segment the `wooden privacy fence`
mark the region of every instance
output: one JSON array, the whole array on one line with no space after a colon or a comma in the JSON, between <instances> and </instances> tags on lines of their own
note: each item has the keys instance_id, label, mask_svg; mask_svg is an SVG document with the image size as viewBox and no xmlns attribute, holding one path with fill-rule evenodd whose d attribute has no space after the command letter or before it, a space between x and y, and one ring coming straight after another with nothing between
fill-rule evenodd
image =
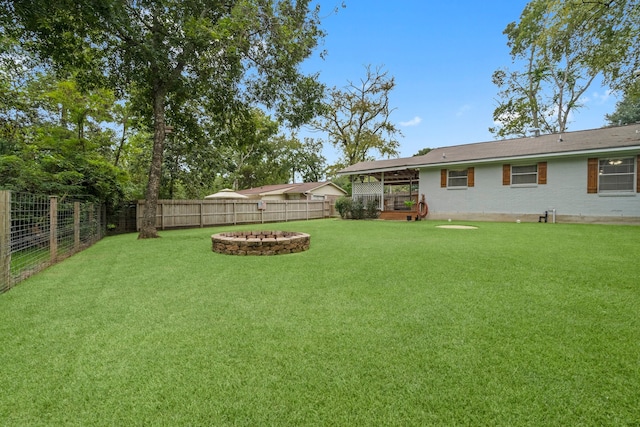
<instances>
[{"instance_id":1,"label":"wooden privacy fence","mask_svg":"<svg viewBox=\"0 0 640 427\"><path fill-rule=\"evenodd\" d=\"M104 210L100 204L75 199L13 192L0 189L0 292L6 291L22 280L54 263L88 247L102 238L104 234Z\"/></svg>"},{"instance_id":2,"label":"wooden privacy fence","mask_svg":"<svg viewBox=\"0 0 640 427\"><path fill-rule=\"evenodd\" d=\"M317 201L309 200L269 200L265 201L255 200L159 200L156 213L156 228L161 229L206 227L210 226L293 221L325 218L333 215L333 207L331 202L322 200ZM137 228L139 231L144 213L145 201L140 199L137 208Z\"/></svg>"}]
</instances>

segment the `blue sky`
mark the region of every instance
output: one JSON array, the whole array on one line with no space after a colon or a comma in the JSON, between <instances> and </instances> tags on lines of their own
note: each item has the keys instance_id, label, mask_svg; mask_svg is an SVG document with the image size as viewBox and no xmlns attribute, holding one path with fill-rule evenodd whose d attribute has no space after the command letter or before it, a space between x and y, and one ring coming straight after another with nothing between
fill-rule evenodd
<instances>
[{"instance_id":1,"label":"blue sky","mask_svg":"<svg viewBox=\"0 0 640 427\"><path fill-rule=\"evenodd\" d=\"M492 113L495 107L498 90L491 82L491 75L498 68L512 65L503 31L507 24L518 19L527 1L521 0L499 0L479 1L458 0L440 1L418 0L345 0L346 8L339 8L338 14L331 14L332 9L341 4L341 0L319 0L323 16L322 25L327 35L321 48L327 51L325 60L315 57L305 62L303 69L307 72L320 72L320 80L329 86L345 87L349 80L356 82L365 75L365 65L383 66L396 81L396 87L390 95L390 104L395 110L390 118L405 134L400 139L400 157L411 156L421 149L494 140L488 128L493 125ZM582 100L586 106L574 114L568 130L579 130L597 128L605 124L604 114L614 112L616 100L600 83L593 83ZM329 143L325 143L324 154L330 164L337 160L338 154ZM322 134L314 133L308 136L326 139Z\"/></svg>"}]
</instances>

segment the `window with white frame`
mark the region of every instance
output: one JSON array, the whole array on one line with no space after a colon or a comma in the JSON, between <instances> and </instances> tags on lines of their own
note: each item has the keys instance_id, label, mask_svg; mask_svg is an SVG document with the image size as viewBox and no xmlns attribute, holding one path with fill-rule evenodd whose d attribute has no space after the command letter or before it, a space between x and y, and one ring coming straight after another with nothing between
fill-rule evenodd
<instances>
[{"instance_id":1,"label":"window with white frame","mask_svg":"<svg viewBox=\"0 0 640 427\"><path fill-rule=\"evenodd\" d=\"M526 184L538 184L538 164L533 165L513 165L511 168L511 185Z\"/></svg>"},{"instance_id":2,"label":"window with white frame","mask_svg":"<svg viewBox=\"0 0 640 427\"><path fill-rule=\"evenodd\" d=\"M468 187L468 169L462 170L448 170L448 182L447 187Z\"/></svg>"},{"instance_id":3,"label":"window with white frame","mask_svg":"<svg viewBox=\"0 0 640 427\"><path fill-rule=\"evenodd\" d=\"M612 158L610 159L599 159L598 182L598 192L630 192L634 191L635 165L634 158Z\"/></svg>"}]
</instances>

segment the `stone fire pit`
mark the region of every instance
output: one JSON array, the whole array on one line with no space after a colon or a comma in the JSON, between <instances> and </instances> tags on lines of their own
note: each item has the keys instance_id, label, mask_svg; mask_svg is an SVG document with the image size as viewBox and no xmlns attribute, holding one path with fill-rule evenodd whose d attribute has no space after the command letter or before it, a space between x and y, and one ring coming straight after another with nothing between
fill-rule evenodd
<instances>
[{"instance_id":1,"label":"stone fire pit","mask_svg":"<svg viewBox=\"0 0 640 427\"><path fill-rule=\"evenodd\" d=\"M310 235L305 233L298 232L276 231L246 231L242 232L225 232L212 235L212 250L219 253L233 255L276 255L300 252L308 250L310 246Z\"/></svg>"}]
</instances>

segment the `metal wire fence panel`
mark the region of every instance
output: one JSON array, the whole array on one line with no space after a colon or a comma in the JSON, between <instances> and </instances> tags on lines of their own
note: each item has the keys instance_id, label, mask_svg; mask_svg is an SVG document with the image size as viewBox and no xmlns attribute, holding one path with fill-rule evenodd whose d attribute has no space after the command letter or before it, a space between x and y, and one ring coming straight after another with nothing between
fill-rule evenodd
<instances>
[{"instance_id":1,"label":"metal wire fence panel","mask_svg":"<svg viewBox=\"0 0 640 427\"><path fill-rule=\"evenodd\" d=\"M50 209L51 202L49 197L40 195L21 193L11 193L11 200L9 214L11 219L10 236L10 251L11 261L8 288L16 283L45 268L50 264L51 258L50 251L52 235Z\"/></svg>"},{"instance_id":2,"label":"metal wire fence panel","mask_svg":"<svg viewBox=\"0 0 640 427\"><path fill-rule=\"evenodd\" d=\"M91 245L103 237L105 228L101 204L84 201L24 193L15 193L7 191L0 191L0 266L2 270L0 276L0 292L7 290L17 283L52 264Z\"/></svg>"}]
</instances>

